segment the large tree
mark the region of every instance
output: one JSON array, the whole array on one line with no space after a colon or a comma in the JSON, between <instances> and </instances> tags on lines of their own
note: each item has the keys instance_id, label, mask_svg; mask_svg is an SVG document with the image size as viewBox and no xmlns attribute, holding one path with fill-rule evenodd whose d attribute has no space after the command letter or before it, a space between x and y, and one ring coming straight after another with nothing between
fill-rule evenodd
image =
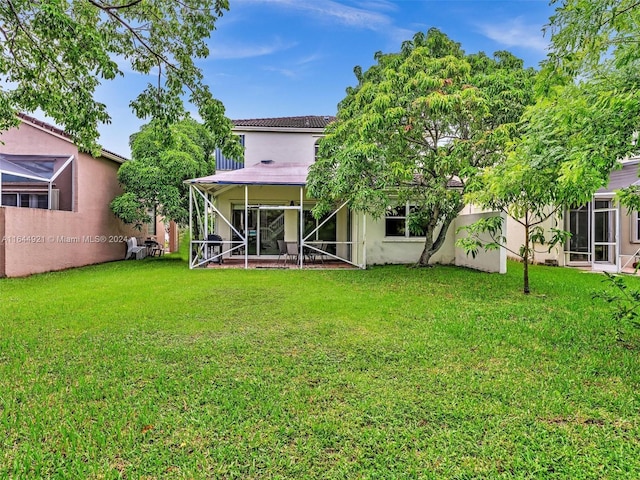
<instances>
[{"instance_id":1,"label":"large tree","mask_svg":"<svg viewBox=\"0 0 640 480\"><path fill-rule=\"evenodd\" d=\"M576 124L573 120L588 104L573 87L559 87L527 109L522 120L521 135L508 145L504 161L488 167L481 172L465 197L468 202L505 214L524 230L523 243L518 246L510 244L505 236L501 216L489 217L461 229L467 231L467 236L458 239L457 245L475 256L479 249L505 248L523 261L523 293L530 294L529 275L529 265L540 248L549 249L567 240L570 235L554 222L567 208L587 202L595 190L600 187L608 175L606 144L598 154L601 160L594 159L589 168L578 158L572 158L573 144L581 145L585 134L589 136L590 128L586 125ZM514 239L514 231L508 234Z\"/></svg>"},{"instance_id":2,"label":"large tree","mask_svg":"<svg viewBox=\"0 0 640 480\"><path fill-rule=\"evenodd\" d=\"M351 208L379 217L390 207L410 203L409 222L411 228L425 236L424 249L416 265L426 266L443 243L448 227L464 205L464 192L479 168L495 163L502 157L504 143L513 131L512 126L533 98L534 69L523 69L523 62L507 52L498 52L491 58L484 54L465 55L458 44L436 29L430 29L426 35L419 33L403 44L400 53L374 55L377 63L364 73L356 66L357 86L347 89L347 95L340 103L336 121L328 127L326 137L320 142L319 157L309 172L309 193L319 200L314 213L321 215L338 202L348 201Z\"/></svg>"},{"instance_id":3,"label":"large tree","mask_svg":"<svg viewBox=\"0 0 640 480\"><path fill-rule=\"evenodd\" d=\"M65 129L84 150L98 152L98 126L111 120L105 105L95 100L94 93L100 83L122 75L125 68L149 76L150 80L143 92L130 103L138 117L167 125L184 115L183 97L194 104L207 127L218 134L231 136L231 125L224 115L224 106L213 97L194 60L208 56L207 40L214 28L216 20L228 7L228 0L1 0L0 5L0 131L17 124L17 111L31 112L40 109Z\"/></svg>"},{"instance_id":4,"label":"large tree","mask_svg":"<svg viewBox=\"0 0 640 480\"><path fill-rule=\"evenodd\" d=\"M115 214L126 223L143 224L150 220L149 212L154 212L161 217L184 224L188 221L188 187L183 183L187 179L212 174L215 170L215 162L213 154L218 140L206 127L189 117L169 126L169 131L155 123L144 125L138 133L132 135L130 142L132 153L132 160L122 165L118 173L118 178L125 192L112 200L111 207Z\"/></svg>"},{"instance_id":5,"label":"large tree","mask_svg":"<svg viewBox=\"0 0 640 480\"><path fill-rule=\"evenodd\" d=\"M631 15L635 5L628 4L622 9L615 8L618 3L568 0L552 18L554 49L537 81L537 104L528 108L522 120L522 135L516 138L509 147L507 160L485 170L467 199L483 206L503 211L521 225L524 231L524 244L515 252L524 262L523 291L529 293L528 264L533 260L536 244L545 244L550 247L565 240L569 234L556 227L549 232L547 220L561 216L567 208L585 204L599 188L607 183L611 170L620 165L620 160L638 150L633 140L639 126L640 111L639 78L636 64L639 57L637 50L627 48L629 30L622 34L614 29L622 16ZM470 235L458 244L471 253L483 248L507 247L504 237L496 236L498 219L492 219L479 222L467 229ZM624 198L629 205L636 196L628 193ZM629 59L632 54L636 56L636 60Z\"/></svg>"}]
</instances>

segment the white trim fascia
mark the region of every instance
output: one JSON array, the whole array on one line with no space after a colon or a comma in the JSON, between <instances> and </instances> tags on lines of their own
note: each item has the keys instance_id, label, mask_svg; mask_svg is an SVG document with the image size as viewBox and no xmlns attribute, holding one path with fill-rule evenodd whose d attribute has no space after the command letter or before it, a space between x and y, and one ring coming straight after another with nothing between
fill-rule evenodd
<instances>
[{"instance_id":1,"label":"white trim fascia","mask_svg":"<svg viewBox=\"0 0 640 480\"><path fill-rule=\"evenodd\" d=\"M105 158L113 161L120 164L124 164L130 160L117 154L103 150L101 150L101 156Z\"/></svg>"}]
</instances>

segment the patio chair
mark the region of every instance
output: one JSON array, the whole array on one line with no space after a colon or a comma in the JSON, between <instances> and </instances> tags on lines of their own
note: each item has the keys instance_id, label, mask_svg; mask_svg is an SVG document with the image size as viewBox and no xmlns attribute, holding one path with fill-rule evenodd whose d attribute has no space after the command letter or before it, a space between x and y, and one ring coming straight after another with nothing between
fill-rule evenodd
<instances>
[{"instance_id":1,"label":"patio chair","mask_svg":"<svg viewBox=\"0 0 640 480\"><path fill-rule=\"evenodd\" d=\"M319 258L322 264L323 263L324 264L325 257L329 258L327 255L328 244L326 242L322 242L317 248L321 251L319 252L315 252L316 254L316 258Z\"/></svg>"},{"instance_id":2,"label":"patio chair","mask_svg":"<svg viewBox=\"0 0 640 480\"><path fill-rule=\"evenodd\" d=\"M286 264L287 248L286 244L284 240L277 240L278 250L278 257L277 262L279 263L281 256L284 256L285 262Z\"/></svg>"},{"instance_id":3,"label":"patio chair","mask_svg":"<svg viewBox=\"0 0 640 480\"><path fill-rule=\"evenodd\" d=\"M291 259L296 263L298 262L299 248L297 242L285 242L286 246L285 264L287 263L287 259Z\"/></svg>"},{"instance_id":4,"label":"patio chair","mask_svg":"<svg viewBox=\"0 0 640 480\"><path fill-rule=\"evenodd\" d=\"M313 248L308 248L304 254L309 258L310 262L314 263L318 260L324 264L324 259L326 255L327 247L326 243L323 242L318 244L312 244Z\"/></svg>"},{"instance_id":5,"label":"patio chair","mask_svg":"<svg viewBox=\"0 0 640 480\"><path fill-rule=\"evenodd\" d=\"M139 260L145 258L147 250L147 246L138 246L136 237L129 237L126 242L127 246L127 250L125 256L125 260L132 259Z\"/></svg>"}]
</instances>

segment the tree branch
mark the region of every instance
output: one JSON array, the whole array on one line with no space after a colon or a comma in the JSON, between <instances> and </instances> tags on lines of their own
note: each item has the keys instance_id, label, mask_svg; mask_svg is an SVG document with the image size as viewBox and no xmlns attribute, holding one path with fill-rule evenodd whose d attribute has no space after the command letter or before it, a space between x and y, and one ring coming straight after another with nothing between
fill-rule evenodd
<instances>
[{"instance_id":1,"label":"tree branch","mask_svg":"<svg viewBox=\"0 0 640 480\"><path fill-rule=\"evenodd\" d=\"M71 88L71 86L68 81L67 83L66 76L59 70L57 62L52 61L51 57L44 52L40 47L40 43L34 38L26 28L22 22L11 0L6 0L15 19L19 29L23 31L28 40L32 43L36 51L38 51L43 59L47 61L52 68L56 71L59 77L61 82L65 84L67 87Z\"/></svg>"},{"instance_id":2,"label":"tree branch","mask_svg":"<svg viewBox=\"0 0 640 480\"><path fill-rule=\"evenodd\" d=\"M134 0L127 4L115 6L111 5L103 5L101 8L106 11L113 10L126 9L134 6L142 2L142 0Z\"/></svg>"}]
</instances>

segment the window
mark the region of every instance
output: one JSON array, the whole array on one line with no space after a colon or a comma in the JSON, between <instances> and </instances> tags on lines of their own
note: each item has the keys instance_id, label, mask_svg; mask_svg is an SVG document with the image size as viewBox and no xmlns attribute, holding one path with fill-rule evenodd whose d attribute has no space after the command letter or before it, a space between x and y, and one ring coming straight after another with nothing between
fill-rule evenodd
<instances>
[{"instance_id":1,"label":"window","mask_svg":"<svg viewBox=\"0 0 640 480\"><path fill-rule=\"evenodd\" d=\"M319 145L320 139L319 139L315 142L314 147L314 162L317 161L318 157L319 149Z\"/></svg>"},{"instance_id":2,"label":"window","mask_svg":"<svg viewBox=\"0 0 640 480\"><path fill-rule=\"evenodd\" d=\"M2 196L2 205L5 206L18 206L18 194L14 193L3 193Z\"/></svg>"},{"instance_id":3,"label":"window","mask_svg":"<svg viewBox=\"0 0 640 480\"><path fill-rule=\"evenodd\" d=\"M638 211L634 211L630 216L631 225L630 232L631 236L630 241L633 243L640 243L640 216Z\"/></svg>"},{"instance_id":4,"label":"window","mask_svg":"<svg viewBox=\"0 0 640 480\"><path fill-rule=\"evenodd\" d=\"M147 235L151 236L155 236L156 234L156 213L155 208L151 209L148 209L146 213L150 216L150 221L146 223L147 231Z\"/></svg>"},{"instance_id":5,"label":"window","mask_svg":"<svg viewBox=\"0 0 640 480\"><path fill-rule=\"evenodd\" d=\"M26 193L2 193L2 206L17 206L25 208L30 208L49 209L48 194Z\"/></svg>"},{"instance_id":6,"label":"window","mask_svg":"<svg viewBox=\"0 0 640 480\"><path fill-rule=\"evenodd\" d=\"M397 206L388 208L385 218L385 237L424 237L424 228L420 226L416 217L419 212L418 208L407 203L406 205Z\"/></svg>"}]
</instances>

